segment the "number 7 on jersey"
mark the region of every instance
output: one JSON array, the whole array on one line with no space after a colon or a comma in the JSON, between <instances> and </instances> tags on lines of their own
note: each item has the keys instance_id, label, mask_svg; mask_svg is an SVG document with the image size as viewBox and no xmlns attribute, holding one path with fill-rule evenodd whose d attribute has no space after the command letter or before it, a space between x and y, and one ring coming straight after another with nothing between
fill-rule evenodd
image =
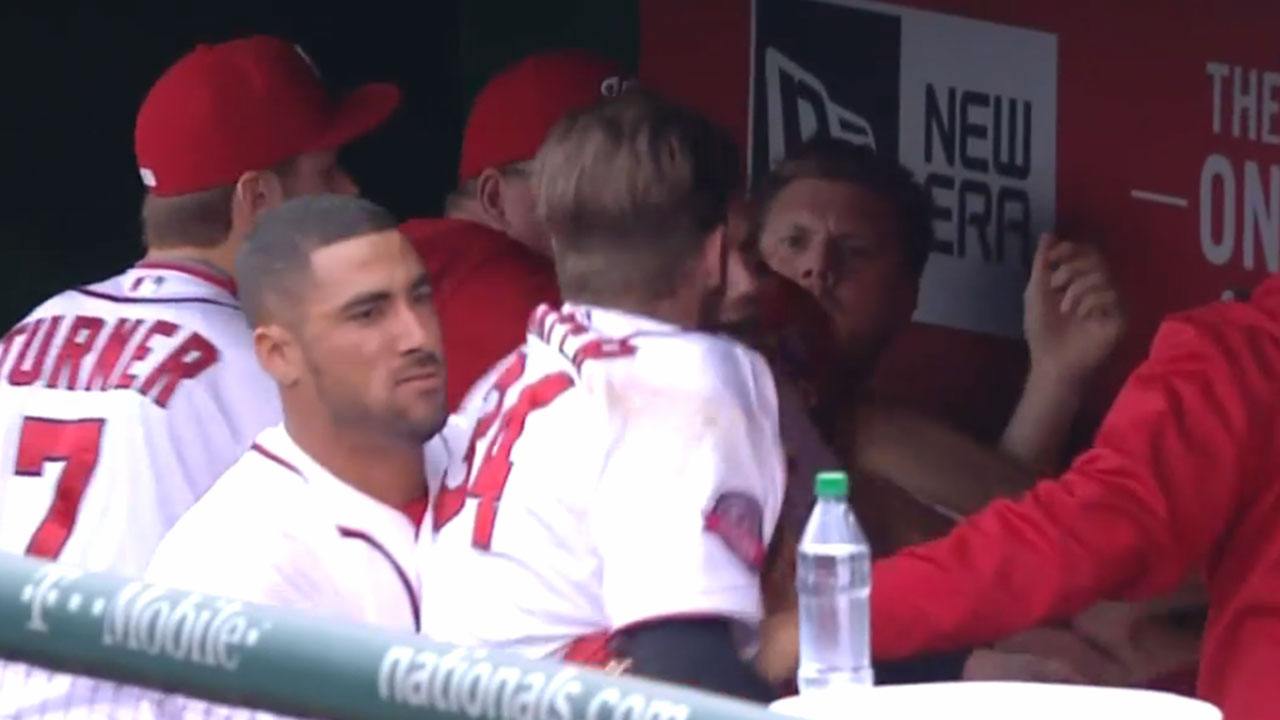
<instances>
[{"instance_id":1,"label":"number 7 on jersey","mask_svg":"<svg viewBox=\"0 0 1280 720\"><path fill-rule=\"evenodd\" d=\"M22 423L14 472L18 476L42 476L47 462L65 461L56 482L51 506L26 547L26 555L55 560L68 540L89 481L98 462L101 437L105 423L104 419L59 420L27 416Z\"/></svg>"}]
</instances>

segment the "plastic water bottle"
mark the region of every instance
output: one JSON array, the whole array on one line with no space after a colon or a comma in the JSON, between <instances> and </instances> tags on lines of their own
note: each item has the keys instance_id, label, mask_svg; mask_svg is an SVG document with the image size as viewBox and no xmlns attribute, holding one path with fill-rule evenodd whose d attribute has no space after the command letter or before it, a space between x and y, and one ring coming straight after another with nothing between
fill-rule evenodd
<instances>
[{"instance_id":1,"label":"plastic water bottle","mask_svg":"<svg viewBox=\"0 0 1280 720\"><path fill-rule=\"evenodd\" d=\"M866 538L848 504L849 478L844 471L825 471L817 474L815 481L816 504L807 522L799 544L796 569L796 584L799 607L799 638L800 660L797 681L799 691L803 693L840 687L873 685L870 649L870 626L871 554Z\"/></svg>"}]
</instances>

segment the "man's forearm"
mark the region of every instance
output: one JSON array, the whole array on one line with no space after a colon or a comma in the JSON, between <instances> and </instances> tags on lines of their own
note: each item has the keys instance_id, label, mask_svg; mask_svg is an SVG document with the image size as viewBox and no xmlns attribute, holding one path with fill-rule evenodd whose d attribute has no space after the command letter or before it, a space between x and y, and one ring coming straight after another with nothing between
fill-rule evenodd
<instances>
[{"instance_id":1,"label":"man's forearm","mask_svg":"<svg viewBox=\"0 0 1280 720\"><path fill-rule=\"evenodd\" d=\"M1016 461L937 421L905 408L869 403L859 408L847 431L851 464L863 472L889 480L920 500L954 514L967 515L977 511L996 498L1018 494L1031 487L1036 475Z\"/></svg>"},{"instance_id":2,"label":"man's forearm","mask_svg":"<svg viewBox=\"0 0 1280 720\"><path fill-rule=\"evenodd\" d=\"M1045 372L1033 370L1029 376L1018 404L1001 438L1000 449L1006 455L1041 473L1055 473L1063 462L1071 426L1080 405L1081 383L1068 381Z\"/></svg>"}]
</instances>

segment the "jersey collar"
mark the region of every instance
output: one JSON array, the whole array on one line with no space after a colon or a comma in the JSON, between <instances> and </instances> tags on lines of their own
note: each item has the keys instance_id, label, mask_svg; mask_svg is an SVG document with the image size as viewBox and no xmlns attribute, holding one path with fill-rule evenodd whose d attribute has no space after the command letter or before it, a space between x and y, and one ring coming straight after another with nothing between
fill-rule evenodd
<instances>
[{"instance_id":1,"label":"jersey collar","mask_svg":"<svg viewBox=\"0 0 1280 720\"><path fill-rule=\"evenodd\" d=\"M647 316L617 309L585 304L565 302L560 312L576 315L582 318L584 323L607 337L622 337L641 333L646 334L663 334L685 332L684 328L668 322Z\"/></svg>"},{"instance_id":2,"label":"jersey collar","mask_svg":"<svg viewBox=\"0 0 1280 720\"><path fill-rule=\"evenodd\" d=\"M380 501L341 480L316 461L293 440L282 425L263 432L257 443L269 457L273 455L300 475L316 493L337 525L360 529L375 537L382 537L390 528L403 527L408 523L416 535L417 525L410 518L408 511L395 508Z\"/></svg>"},{"instance_id":3,"label":"jersey collar","mask_svg":"<svg viewBox=\"0 0 1280 720\"><path fill-rule=\"evenodd\" d=\"M179 258L145 258L134 265L135 268L168 271L188 276L225 292L233 298L237 297L238 288L233 278L223 271L208 263L191 259Z\"/></svg>"}]
</instances>

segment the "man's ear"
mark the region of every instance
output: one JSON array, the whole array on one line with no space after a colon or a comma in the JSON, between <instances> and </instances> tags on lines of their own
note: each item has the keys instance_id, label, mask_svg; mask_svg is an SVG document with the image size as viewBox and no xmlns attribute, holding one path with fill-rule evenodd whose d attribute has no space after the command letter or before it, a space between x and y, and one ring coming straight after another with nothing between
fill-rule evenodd
<instances>
[{"instance_id":1,"label":"man's ear","mask_svg":"<svg viewBox=\"0 0 1280 720\"><path fill-rule=\"evenodd\" d=\"M507 224L503 199L503 186L504 178L498 170L493 168L486 168L475 180L477 205L486 219L493 225L503 229Z\"/></svg>"},{"instance_id":2,"label":"man's ear","mask_svg":"<svg viewBox=\"0 0 1280 720\"><path fill-rule=\"evenodd\" d=\"M292 387L300 380L302 372L302 363L298 345L292 333L281 325L267 324L255 328L253 332L253 341L255 353L261 366L271 375L282 388Z\"/></svg>"},{"instance_id":3,"label":"man's ear","mask_svg":"<svg viewBox=\"0 0 1280 720\"><path fill-rule=\"evenodd\" d=\"M255 170L243 173L236 182L233 197L233 216L238 219L246 220L251 224L254 219L263 212L279 205L286 199L282 180L276 173L266 170Z\"/></svg>"}]
</instances>

